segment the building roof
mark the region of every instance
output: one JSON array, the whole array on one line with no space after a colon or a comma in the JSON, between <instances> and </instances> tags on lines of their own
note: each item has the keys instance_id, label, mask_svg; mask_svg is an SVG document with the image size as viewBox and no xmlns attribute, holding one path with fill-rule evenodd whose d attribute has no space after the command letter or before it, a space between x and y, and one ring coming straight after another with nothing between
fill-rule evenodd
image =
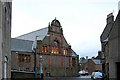
<instances>
[{"instance_id":1,"label":"building roof","mask_svg":"<svg viewBox=\"0 0 120 80\"><path fill-rule=\"evenodd\" d=\"M98 64L102 64L101 61L102 60L96 59L84 59L80 60L80 63L87 63L89 61L87 60L92 60L94 63L100 65Z\"/></svg>"},{"instance_id":2,"label":"building roof","mask_svg":"<svg viewBox=\"0 0 120 80\"><path fill-rule=\"evenodd\" d=\"M47 36L48 31L48 27L44 28L28 33L17 37L15 38L20 39L21 39L34 41L36 36L38 36L37 39L38 40L43 40L45 36Z\"/></svg>"},{"instance_id":3,"label":"building roof","mask_svg":"<svg viewBox=\"0 0 120 80\"><path fill-rule=\"evenodd\" d=\"M12 38L11 41L11 51L15 51L26 52L32 52L32 47L33 41L31 41L19 39Z\"/></svg>"},{"instance_id":4,"label":"building roof","mask_svg":"<svg viewBox=\"0 0 120 80\"><path fill-rule=\"evenodd\" d=\"M77 55L72 49L72 55L73 57L77 57Z\"/></svg>"},{"instance_id":5,"label":"building roof","mask_svg":"<svg viewBox=\"0 0 120 80\"><path fill-rule=\"evenodd\" d=\"M79 63L87 63L88 61L88 59L82 59L82 61L81 59Z\"/></svg>"},{"instance_id":6,"label":"building roof","mask_svg":"<svg viewBox=\"0 0 120 80\"><path fill-rule=\"evenodd\" d=\"M101 61L101 60L96 59L92 59L92 61L96 64L102 64Z\"/></svg>"}]
</instances>

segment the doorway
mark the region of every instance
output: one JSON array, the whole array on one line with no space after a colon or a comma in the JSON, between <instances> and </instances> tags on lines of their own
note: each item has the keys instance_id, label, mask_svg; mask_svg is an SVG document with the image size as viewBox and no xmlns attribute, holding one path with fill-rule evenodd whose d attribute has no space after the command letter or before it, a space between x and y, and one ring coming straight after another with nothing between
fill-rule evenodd
<instances>
[{"instance_id":1,"label":"doorway","mask_svg":"<svg viewBox=\"0 0 120 80\"><path fill-rule=\"evenodd\" d=\"M117 80L120 80L120 62L117 62Z\"/></svg>"}]
</instances>

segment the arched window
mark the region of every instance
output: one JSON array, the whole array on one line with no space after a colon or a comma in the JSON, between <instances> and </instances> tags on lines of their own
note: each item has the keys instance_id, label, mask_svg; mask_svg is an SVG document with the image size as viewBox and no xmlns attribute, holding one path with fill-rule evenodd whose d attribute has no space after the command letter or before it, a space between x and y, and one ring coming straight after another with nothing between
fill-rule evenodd
<instances>
[{"instance_id":1,"label":"arched window","mask_svg":"<svg viewBox=\"0 0 120 80\"><path fill-rule=\"evenodd\" d=\"M64 55L68 55L68 49L64 49L63 53Z\"/></svg>"},{"instance_id":2,"label":"arched window","mask_svg":"<svg viewBox=\"0 0 120 80\"><path fill-rule=\"evenodd\" d=\"M47 46L42 46L42 53L46 53L47 51Z\"/></svg>"},{"instance_id":3,"label":"arched window","mask_svg":"<svg viewBox=\"0 0 120 80\"><path fill-rule=\"evenodd\" d=\"M53 41L52 52L50 53L55 54L59 54L59 42L55 40L54 43Z\"/></svg>"}]
</instances>

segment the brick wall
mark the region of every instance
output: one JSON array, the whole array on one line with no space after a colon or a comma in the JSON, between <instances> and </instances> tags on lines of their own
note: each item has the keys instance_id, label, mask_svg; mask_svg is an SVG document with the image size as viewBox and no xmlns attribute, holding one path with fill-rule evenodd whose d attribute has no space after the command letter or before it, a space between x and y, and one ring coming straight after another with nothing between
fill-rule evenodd
<instances>
[{"instance_id":1,"label":"brick wall","mask_svg":"<svg viewBox=\"0 0 120 80\"><path fill-rule=\"evenodd\" d=\"M34 58L33 53L17 52L13 52L14 51L12 51L11 55L12 53L11 58L12 58L11 63L12 63L11 68L12 70L25 71L33 71L34 67ZM19 60L19 54L28 55L30 56L30 62L23 62L25 61L21 62Z\"/></svg>"}]
</instances>

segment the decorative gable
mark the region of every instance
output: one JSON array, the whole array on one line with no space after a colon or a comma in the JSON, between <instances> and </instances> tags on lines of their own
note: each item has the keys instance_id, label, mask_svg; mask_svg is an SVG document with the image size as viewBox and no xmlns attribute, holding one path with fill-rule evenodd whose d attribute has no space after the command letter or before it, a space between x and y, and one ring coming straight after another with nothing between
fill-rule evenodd
<instances>
[{"instance_id":1,"label":"decorative gable","mask_svg":"<svg viewBox=\"0 0 120 80\"><path fill-rule=\"evenodd\" d=\"M56 17L51 23L52 24L49 23L48 29L49 27L49 32L55 32L53 33L63 34L62 26L61 25L59 21L58 19L57 21Z\"/></svg>"}]
</instances>

